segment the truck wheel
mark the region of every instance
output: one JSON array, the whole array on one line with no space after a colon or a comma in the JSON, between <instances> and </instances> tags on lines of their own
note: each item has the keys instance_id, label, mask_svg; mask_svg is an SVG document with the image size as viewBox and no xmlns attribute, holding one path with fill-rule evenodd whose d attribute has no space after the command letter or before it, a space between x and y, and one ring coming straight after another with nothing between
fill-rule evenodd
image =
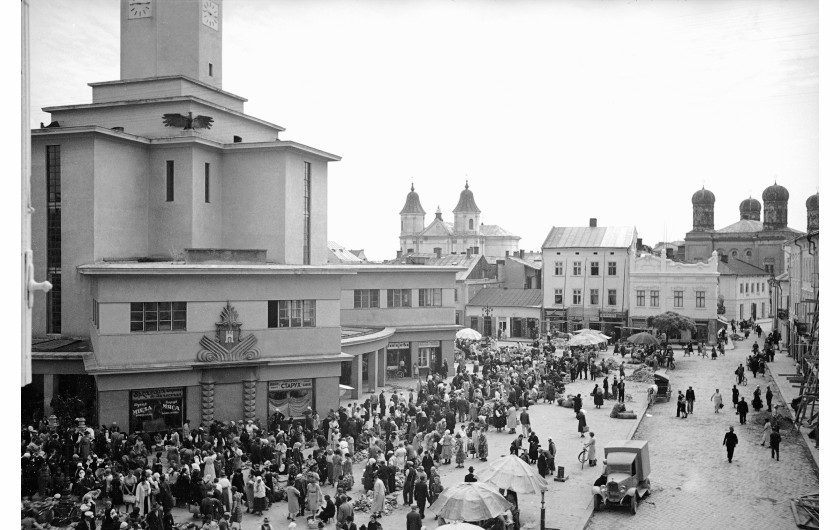
<instances>
[{"instance_id":1,"label":"truck wheel","mask_svg":"<svg viewBox=\"0 0 840 530\"><path fill-rule=\"evenodd\" d=\"M630 514L635 515L637 511L637 500L635 495L634 494L631 498L630 505Z\"/></svg>"},{"instance_id":2,"label":"truck wheel","mask_svg":"<svg viewBox=\"0 0 840 530\"><path fill-rule=\"evenodd\" d=\"M594 511L601 511L603 504L601 499L600 496L596 495L595 497L594 495Z\"/></svg>"}]
</instances>

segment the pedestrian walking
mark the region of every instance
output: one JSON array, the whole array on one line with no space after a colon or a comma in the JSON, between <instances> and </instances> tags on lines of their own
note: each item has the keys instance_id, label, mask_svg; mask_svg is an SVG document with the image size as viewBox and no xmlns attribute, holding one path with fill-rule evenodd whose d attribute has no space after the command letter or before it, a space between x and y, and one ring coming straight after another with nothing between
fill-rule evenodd
<instances>
[{"instance_id":1,"label":"pedestrian walking","mask_svg":"<svg viewBox=\"0 0 840 530\"><path fill-rule=\"evenodd\" d=\"M737 436L734 432L734 426L729 426L729 432L726 433L723 441L723 445L726 446L728 462L731 464L734 453L735 448L738 444L738 440Z\"/></svg>"},{"instance_id":2,"label":"pedestrian walking","mask_svg":"<svg viewBox=\"0 0 840 530\"><path fill-rule=\"evenodd\" d=\"M761 446L765 446L766 442L767 442L770 434L771 428L771 423L770 418L767 418L763 427L762 435L761 440Z\"/></svg>"},{"instance_id":3,"label":"pedestrian walking","mask_svg":"<svg viewBox=\"0 0 840 530\"><path fill-rule=\"evenodd\" d=\"M696 399L695 392L692 386L690 386L686 392L686 409L688 414L693 414L694 403Z\"/></svg>"},{"instance_id":4,"label":"pedestrian walking","mask_svg":"<svg viewBox=\"0 0 840 530\"><path fill-rule=\"evenodd\" d=\"M723 398L718 388L715 392L711 397L711 400L713 403L715 413L718 413L723 406Z\"/></svg>"},{"instance_id":5,"label":"pedestrian walking","mask_svg":"<svg viewBox=\"0 0 840 530\"><path fill-rule=\"evenodd\" d=\"M596 441L594 432L590 432L590 439L584 443L584 447L587 448L587 457L589 462L589 466L593 467L597 464L596 451Z\"/></svg>"},{"instance_id":6,"label":"pedestrian walking","mask_svg":"<svg viewBox=\"0 0 840 530\"><path fill-rule=\"evenodd\" d=\"M737 408L738 403L739 399L739 390L738 390L736 385L733 385L732 392L732 396L733 408Z\"/></svg>"},{"instance_id":7,"label":"pedestrian walking","mask_svg":"<svg viewBox=\"0 0 840 530\"><path fill-rule=\"evenodd\" d=\"M770 437L771 459L775 457L778 462L779 460L779 453L781 437L778 427L771 432Z\"/></svg>"},{"instance_id":8,"label":"pedestrian walking","mask_svg":"<svg viewBox=\"0 0 840 530\"><path fill-rule=\"evenodd\" d=\"M746 419L748 411L748 405L745 401L745 398L742 397L740 402L738 402L737 407L737 411L740 420L740 424L746 424Z\"/></svg>"},{"instance_id":9,"label":"pedestrian walking","mask_svg":"<svg viewBox=\"0 0 840 530\"><path fill-rule=\"evenodd\" d=\"M620 383L619 381L618 390L618 402L623 403L625 402L625 386L624 377L622 376Z\"/></svg>"},{"instance_id":10,"label":"pedestrian walking","mask_svg":"<svg viewBox=\"0 0 840 530\"><path fill-rule=\"evenodd\" d=\"M406 530L421 530L423 525L422 524L422 518L419 513L417 513L417 506L412 506L410 512L406 516Z\"/></svg>"},{"instance_id":11,"label":"pedestrian walking","mask_svg":"<svg viewBox=\"0 0 840 530\"><path fill-rule=\"evenodd\" d=\"M580 433L580 437L583 438L585 433L588 429L586 421L585 410L580 409L576 415L578 422L578 432Z\"/></svg>"},{"instance_id":12,"label":"pedestrian walking","mask_svg":"<svg viewBox=\"0 0 840 530\"><path fill-rule=\"evenodd\" d=\"M770 411L772 410L772 400L774 395L769 386L770 385L768 385L765 397L766 397L767 405L767 410Z\"/></svg>"}]
</instances>

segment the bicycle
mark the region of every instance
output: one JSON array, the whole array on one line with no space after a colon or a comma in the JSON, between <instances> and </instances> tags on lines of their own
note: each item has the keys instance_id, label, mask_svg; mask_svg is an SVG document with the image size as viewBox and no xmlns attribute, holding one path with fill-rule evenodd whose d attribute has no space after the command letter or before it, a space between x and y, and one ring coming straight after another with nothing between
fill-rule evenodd
<instances>
[{"instance_id":1,"label":"bicycle","mask_svg":"<svg viewBox=\"0 0 840 530\"><path fill-rule=\"evenodd\" d=\"M581 463L581 469L584 469L584 465L588 460L587 456L588 450L585 446L582 450L578 455L578 459Z\"/></svg>"}]
</instances>

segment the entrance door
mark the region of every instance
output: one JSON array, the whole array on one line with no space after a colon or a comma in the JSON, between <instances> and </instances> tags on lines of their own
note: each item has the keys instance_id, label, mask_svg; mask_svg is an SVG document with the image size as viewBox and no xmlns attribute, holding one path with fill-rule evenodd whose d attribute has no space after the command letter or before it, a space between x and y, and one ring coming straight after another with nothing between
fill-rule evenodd
<instances>
[{"instance_id":1,"label":"entrance door","mask_svg":"<svg viewBox=\"0 0 840 530\"><path fill-rule=\"evenodd\" d=\"M757 305L754 303L752 303L751 306L751 318L754 320L756 320L757 316Z\"/></svg>"},{"instance_id":2,"label":"entrance door","mask_svg":"<svg viewBox=\"0 0 840 530\"><path fill-rule=\"evenodd\" d=\"M510 336L520 338L524 337L523 331L523 322L521 318L511 318L511 332Z\"/></svg>"},{"instance_id":3,"label":"entrance door","mask_svg":"<svg viewBox=\"0 0 840 530\"><path fill-rule=\"evenodd\" d=\"M492 337L492 318L490 317L484 317L483 327L484 327L483 335Z\"/></svg>"}]
</instances>

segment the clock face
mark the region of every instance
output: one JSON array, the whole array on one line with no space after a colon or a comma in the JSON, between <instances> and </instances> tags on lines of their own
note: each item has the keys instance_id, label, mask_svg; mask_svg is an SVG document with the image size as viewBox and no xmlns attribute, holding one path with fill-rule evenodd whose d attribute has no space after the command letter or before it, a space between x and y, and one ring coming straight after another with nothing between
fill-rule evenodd
<instances>
[{"instance_id":1,"label":"clock face","mask_svg":"<svg viewBox=\"0 0 840 530\"><path fill-rule=\"evenodd\" d=\"M218 6L215 2L208 0L202 0L202 11L201 15L202 23L214 30L218 30L219 22L219 11Z\"/></svg>"},{"instance_id":2,"label":"clock face","mask_svg":"<svg viewBox=\"0 0 840 530\"><path fill-rule=\"evenodd\" d=\"M147 18L151 16L151 0L129 0L129 11L128 18L131 19Z\"/></svg>"}]
</instances>

